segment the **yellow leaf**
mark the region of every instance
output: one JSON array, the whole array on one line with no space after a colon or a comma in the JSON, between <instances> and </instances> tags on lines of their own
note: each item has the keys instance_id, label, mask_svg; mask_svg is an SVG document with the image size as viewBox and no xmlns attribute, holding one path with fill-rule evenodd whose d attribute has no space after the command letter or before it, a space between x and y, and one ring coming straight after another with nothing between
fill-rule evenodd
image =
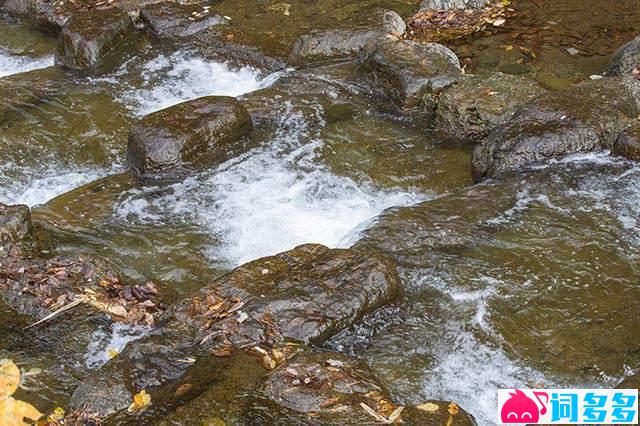
<instances>
[{"instance_id":1,"label":"yellow leaf","mask_svg":"<svg viewBox=\"0 0 640 426\"><path fill-rule=\"evenodd\" d=\"M119 352L111 348L110 347L107 351L107 352L109 359L112 359L116 357L119 353Z\"/></svg>"},{"instance_id":2,"label":"yellow leaf","mask_svg":"<svg viewBox=\"0 0 640 426\"><path fill-rule=\"evenodd\" d=\"M56 423L64 419L65 414L65 410L61 407L56 407L53 411L47 418L47 422L48 421L52 423Z\"/></svg>"},{"instance_id":3,"label":"yellow leaf","mask_svg":"<svg viewBox=\"0 0 640 426\"><path fill-rule=\"evenodd\" d=\"M0 399L0 424L4 426L25 426L31 424L43 416L37 409L30 404L19 400L15 400L13 397L9 396L3 399ZM25 418L30 420L30 422L24 422Z\"/></svg>"},{"instance_id":4,"label":"yellow leaf","mask_svg":"<svg viewBox=\"0 0 640 426\"><path fill-rule=\"evenodd\" d=\"M436 412L439 410L439 405L431 402L426 402L424 403L416 406L417 409L431 413Z\"/></svg>"},{"instance_id":5,"label":"yellow leaf","mask_svg":"<svg viewBox=\"0 0 640 426\"><path fill-rule=\"evenodd\" d=\"M0 362L0 398L11 396L16 390L20 382L20 371L13 361L6 359L2 359Z\"/></svg>"},{"instance_id":6,"label":"yellow leaf","mask_svg":"<svg viewBox=\"0 0 640 426\"><path fill-rule=\"evenodd\" d=\"M133 396L133 403L129 406L128 411L131 412L138 412L142 411L148 407L151 403L151 397L144 389Z\"/></svg>"}]
</instances>

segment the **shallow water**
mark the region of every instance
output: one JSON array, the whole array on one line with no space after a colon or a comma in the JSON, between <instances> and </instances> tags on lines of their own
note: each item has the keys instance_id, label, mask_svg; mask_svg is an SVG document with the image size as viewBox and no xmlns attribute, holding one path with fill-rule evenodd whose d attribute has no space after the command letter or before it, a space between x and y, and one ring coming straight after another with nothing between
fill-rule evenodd
<instances>
[{"instance_id":1,"label":"shallow water","mask_svg":"<svg viewBox=\"0 0 640 426\"><path fill-rule=\"evenodd\" d=\"M109 258L133 281L154 280L175 294L187 294L240 263L312 242L334 247L373 246L393 257L400 265L406 293L396 305L380 310L326 345L366 358L399 403L418 403L431 398L454 400L477 417L480 424L493 424L497 388L521 386L612 386L640 364L639 336L638 307L640 191L638 165L613 159L606 153L577 157L470 189L469 149L441 145L420 130L378 113L356 87L350 113L331 111L330 101L345 95L335 80L348 67L306 71L333 85L309 96L296 93L296 81L278 86L293 70L270 74L262 70L221 63L184 48L174 52L148 43L136 57L105 76L89 78L69 75L51 68L54 42L18 24L0 21L0 82L46 88L19 108L16 116L0 122L0 201L32 205L35 226L53 254L87 251ZM612 51L640 31L640 7L637 1L515 0L516 15L494 34L453 46L472 72L528 73L550 89L561 88L603 70ZM142 185L123 172L128 128L141 116L182 101L208 95L241 96L250 92L258 96L240 98L276 124L266 130L259 125L243 153L176 184ZM286 56L295 38L311 29L359 22L356 6L333 1L292 8L285 16L283 6L221 1L218 12L232 18L225 34L229 39L254 43L269 53ZM68 337L78 353L78 371L98 367L146 331L100 325L84 342ZM26 396L51 409L66 399L75 384L74 371L67 366L60 378L45 376L36 384L46 390ZM21 357L25 366L57 365L47 352L24 351L9 325L0 332L7 337L8 356ZM417 1L367 1L366 6L388 6L407 16L417 9ZM74 334L61 324L61 336Z\"/></svg>"}]
</instances>

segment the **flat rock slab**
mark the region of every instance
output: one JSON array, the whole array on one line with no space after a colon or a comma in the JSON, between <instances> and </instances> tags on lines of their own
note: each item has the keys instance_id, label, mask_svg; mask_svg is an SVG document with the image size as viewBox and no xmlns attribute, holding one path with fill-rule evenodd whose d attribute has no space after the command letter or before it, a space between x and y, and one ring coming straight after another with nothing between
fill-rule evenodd
<instances>
[{"instance_id":1,"label":"flat rock slab","mask_svg":"<svg viewBox=\"0 0 640 426\"><path fill-rule=\"evenodd\" d=\"M613 77L584 83L570 89L539 97L519 109L508 122L496 128L474 151L472 159L472 173L475 181L480 181L488 177L494 177L505 171L580 152L588 152L611 148L623 130L637 119L640 109L640 82L632 77Z\"/></svg>"},{"instance_id":2,"label":"flat rock slab","mask_svg":"<svg viewBox=\"0 0 640 426\"><path fill-rule=\"evenodd\" d=\"M209 6L195 5L197 4L184 5L173 2L163 2L144 7L141 11L140 16L146 27L152 34L161 38L187 37L226 23L225 19L219 15L210 11Z\"/></svg>"},{"instance_id":3,"label":"flat rock slab","mask_svg":"<svg viewBox=\"0 0 640 426\"><path fill-rule=\"evenodd\" d=\"M138 174L145 174L165 171L195 164L211 163L224 158L229 146L251 132L252 128L251 118L247 111L235 98L210 96L181 103L146 116L136 123L130 131L127 152L127 162L130 170Z\"/></svg>"},{"instance_id":4,"label":"flat rock slab","mask_svg":"<svg viewBox=\"0 0 640 426\"><path fill-rule=\"evenodd\" d=\"M127 12L116 8L104 10L96 10L81 14L75 15L69 19L63 28L59 38L55 61L57 65L70 69L86 71L96 71L101 65L105 65L108 59L120 53L127 41L135 35L136 30Z\"/></svg>"},{"instance_id":5,"label":"flat rock slab","mask_svg":"<svg viewBox=\"0 0 640 426\"><path fill-rule=\"evenodd\" d=\"M289 57L289 62L294 65L302 65L317 62L354 59L368 55L380 40L389 35L398 38L403 36L406 30L406 26L403 19L393 11L383 10L376 10L370 16L366 18L364 23L353 28L340 28L324 31L318 31L303 35L297 40Z\"/></svg>"}]
</instances>

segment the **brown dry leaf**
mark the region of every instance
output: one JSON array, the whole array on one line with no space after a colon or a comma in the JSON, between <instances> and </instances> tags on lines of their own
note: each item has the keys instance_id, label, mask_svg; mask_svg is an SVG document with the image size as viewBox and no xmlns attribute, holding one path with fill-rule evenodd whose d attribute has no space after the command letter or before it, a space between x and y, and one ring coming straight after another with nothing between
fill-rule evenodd
<instances>
[{"instance_id":1,"label":"brown dry leaf","mask_svg":"<svg viewBox=\"0 0 640 426\"><path fill-rule=\"evenodd\" d=\"M144 389L133 396L133 400L132 404L128 407L128 411L134 413L143 411L151 405L151 397Z\"/></svg>"},{"instance_id":2,"label":"brown dry leaf","mask_svg":"<svg viewBox=\"0 0 640 426\"><path fill-rule=\"evenodd\" d=\"M390 424L395 422L399 419L401 414L405 407L403 406L401 406L397 408L389 415L388 420L388 421Z\"/></svg>"},{"instance_id":3,"label":"brown dry leaf","mask_svg":"<svg viewBox=\"0 0 640 426\"><path fill-rule=\"evenodd\" d=\"M458 414L460 410L459 406L455 403L454 402L450 402L450 403L448 406L448 412L453 416L457 415Z\"/></svg>"},{"instance_id":4,"label":"brown dry leaf","mask_svg":"<svg viewBox=\"0 0 640 426\"><path fill-rule=\"evenodd\" d=\"M436 413L439 409L439 405L431 402L426 402L415 407L419 410L420 410L431 413Z\"/></svg>"},{"instance_id":5,"label":"brown dry leaf","mask_svg":"<svg viewBox=\"0 0 640 426\"><path fill-rule=\"evenodd\" d=\"M0 399L13 395L17 388L20 382L20 371L18 367L11 360L7 359L2 359L0 362Z\"/></svg>"},{"instance_id":6,"label":"brown dry leaf","mask_svg":"<svg viewBox=\"0 0 640 426\"><path fill-rule=\"evenodd\" d=\"M7 398L0 399L0 424L4 426L26 426L31 424L42 417L42 413L30 404L20 400L16 400L10 396L5 397ZM31 421L28 422L23 421L25 418Z\"/></svg>"},{"instance_id":7,"label":"brown dry leaf","mask_svg":"<svg viewBox=\"0 0 640 426\"><path fill-rule=\"evenodd\" d=\"M360 405L369 415L373 417L378 421L384 424L388 424L388 419L382 416L366 404L363 402L361 402Z\"/></svg>"},{"instance_id":8,"label":"brown dry leaf","mask_svg":"<svg viewBox=\"0 0 640 426\"><path fill-rule=\"evenodd\" d=\"M175 394L177 397L181 397L188 393L193 387L193 385L188 383L185 383L178 387L176 391L175 390Z\"/></svg>"}]
</instances>

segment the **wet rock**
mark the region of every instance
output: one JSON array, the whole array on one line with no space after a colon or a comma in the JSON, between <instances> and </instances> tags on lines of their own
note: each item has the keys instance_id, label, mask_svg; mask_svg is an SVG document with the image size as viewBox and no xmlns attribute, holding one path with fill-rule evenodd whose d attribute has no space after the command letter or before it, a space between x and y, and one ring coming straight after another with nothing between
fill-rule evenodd
<instances>
[{"instance_id":1,"label":"wet rock","mask_svg":"<svg viewBox=\"0 0 640 426\"><path fill-rule=\"evenodd\" d=\"M127 42L135 36L135 28L129 16L125 11L113 8L105 10L97 10L73 16L65 25L60 35L55 60L56 64L63 67L76 70L94 71L107 65L109 61L122 54Z\"/></svg>"},{"instance_id":2,"label":"wet rock","mask_svg":"<svg viewBox=\"0 0 640 426\"><path fill-rule=\"evenodd\" d=\"M6 76L0 80L0 125L6 125L29 115L30 111L55 96L57 92L56 81L58 77L55 69L49 69L36 70L16 75Z\"/></svg>"},{"instance_id":3,"label":"wet rock","mask_svg":"<svg viewBox=\"0 0 640 426\"><path fill-rule=\"evenodd\" d=\"M542 88L529 78L498 73L487 76L472 75L466 76L441 94L435 101L437 105L435 113L434 129L444 138L459 142L478 142L486 136L493 128L504 123L510 119L518 108L545 92Z\"/></svg>"},{"instance_id":4,"label":"wet rock","mask_svg":"<svg viewBox=\"0 0 640 426\"><path fill-rule=\"evenodd\" d=\"M435 106L431 103L423 104L423 95L439 93L460 79L461 75L460 63L454 52L444 46L433 43L423 43L406 40L399 41L388 39L374 50L368 62L376 91L392 101L394 105L404 113L417 116L422 119L431 117Z\"/></svg>"},{"instance_id":5,"label":"wet rock","mask_svg":"<svg viewBox=\"0 0 640 426\"><path fill-rule=\"evenodd\" d=\"M140 17L147 29L153 34L161 38L182 37L190 36L220 25L225 24L225 19L209 10L209 6L205 6L194 4L183 5L175 2L163 2L144 7L140 13Z\"/></svg>"},{"instance_id":6,"label":"wet rock","mask_svg":"<svg viewBox=\"0 0 640 426\"><path fill-rule=\"evenodd\" d=\"M612 154L624 157L634 161L640 161L640 125L634 125L622 132L613 145L612 150Z\"/></svg>"},{"instance_id":7,"label":"wet rock","mask_svg":"<svg viewBox=\"0 0 640 426\"><path fill-rule=\"evenodd\" d=\"M20 251L30 251L36 246L33 237L30 210L28 206L24 205L7 205L0 202L0 257L4 257L8 255L14 247Z\"/></svg>"},{"instance_id":8,"label":"wet rock","mask_svg":"<svg viewBox=\"0 0 640 426\"><path fill-rule=\"evenodd\" d=\"M372 372L363 361L335 352L307 352L296 357L286 365L276 369L259 389L255 391L245 416L269 424L297 424L306 421L312 424L364 424L374 422L374 418L363 409L360 404L365 404L383 416L388 417L396 407L389 399L384 389Z\"/></svg>"},{"instance_id":9,"label":"wet rock","mask_svg":"<svg viewBox=\"0 0 640 426\"><path fill-rule=\"evenodd\" d=\"M278 58L267 55L257 48L227 41L223 41L206 33L200 33L198 36L190 40L190 44L204 57L222 62L226 62L237 68L241 68L247 66L262 70L266 73L280 71L284 70L287 66L286 62Z\"/></svg>"},{"instance_id":10,"label":"wet rock","mask_svg":"<svg viewBox=\"0 0 640 426\"><path fill-rule=\"evenodd\" d=\"M136 123L130 130L127 151L127 163L131 171L140 174L146 174L180 168L186 166L214 162L223 159L232 144L251 132L252 128L251 118L246 110L235 98L211 96L184 102L146 116Z\"/></svg>"},{"instance_id":11,"label":"wet rock","mask_svg":"<svg viewBox=\"0 0 640 426\"><path fill-rule=\"evenodd\" d=\"M480 9L486 6L492 0L423 0L420 5L420 10L441 10L464 9Z\"/></svg>"},{"instance_id":12,"label":"wet rock","mask_svg":"<svg viewBox=\"0 0 640 426\"><path fill-rule=\"evenodd\" d=\"M161 327L153 335L130 346L101 374L121 379L128 388L136 391L153 386L160 386L183 376L191 364L185 358L193 357L209 365L210 374L215 376L215 368L223 368L239 352L243 351L249 354L267 370L282 364L296 351L297 343L320 344L352 324L365 314L393 300L400 289L400 281L394 266L389 260L372 252L330 249L319 245L304 245L284 253L250 262L217 279L192 296L169 309L160 321ZM89 386L99 390L102 379L99 375L90 380ZM75 397L75 409L92 402ZM113 412L126 407L114 406L101 414Z\"/></svg>"},{"instance_id":13,"label":"wet rock","mask_svg":"<svg viewBox=\"0 0 640 426\"><path fill-rule=\"evenodd\" d=\"M358 57L366 57L384 37L390 36L398 38L404 35L406 27L403 19L394 12L386 10L375 10L364 23L353 28L322 31L303 35L297 40L289 57L289 62L294 65L302 65L317 62L354 59Z\"/></svg>"},{"instance_id":14,"label":"wet rock","mask_svg":"<svg viewBox=\"0 0 640 426\"><path fill-rule=\"evenodd\" d=\"M452 425L476 425L475 419L455 404L441 401L429 401L415 407L404 407L392 402L386 390L364 361L342 354L334 352L316 352L308 351L298 356L287 364L275 370L261 387L253 392L245 417L259 422L278 425L291 424L353 425L379 423L390 420L401 421L402 424L439 426Z\"/></svg>"},{"instance_id":15,"label":"wet rock","mask_svg":"<svg viewBox=\"0 0 640 426\"><path fill-rule=\"evenodd\" d=\"M57 35L69 18L74 12L76 8L73 4L64 1L64 7L56 7L57 2L46 0L6 0L4 4L4 9L7 13L15 18L21 18L26 19L43 31Z\"/></svg>"},{"instance_id":16,"label":"wet rock","mask_svg":"<svg viewBox=\"0 0 640 426\"><path fill-rule=\"evenodd\" d=\"M640 373L637 372L626 378L615 387L618 389L640 389Z\"/></svg>"},{"instance_id":17,"label":"wet rock","mask_svg":"<svg viewBox=\"0 0 640 426\"><path fill-rule=\"evenodd\" d=\"M546 96L542 96L520 108L507 123L498 127L475 149L472 159L472 171L475 182L488 177L494 177L508 169L513 169L579 152L587 152L611 148L619 135L631 121L636 119L640 111L640 82L631 77L624 78L608 78L584 83L573 88Z\"/></svg>"},{"instance_id":18,"label":"wet rock","mask_svg":"<svg viewBox=\"0 0 640 426\"><path fill-rule=\"evenodd\" d=\"M424 41L448 43L456 40L469 38L475 35L491 34L493 28L503 26L508 17L513 14L513 10L507 7L509 3L499 0L482 1L478 0L425 0L419 12L407 19L407 25L409 29L409 33L413 39Z\"/></svg>"},{"instance_id":19,"label":"wet rock","mask_svg":"<svg viewBox=\"0 0 640 426\"><path fill-rule=\"evenodd\" d=\"M612 60L607 69L606 73L611 76L619 76L633 74L639 75L640 71L640 35L622 46L612 55Z\"/></svg>"}]
</instances>

